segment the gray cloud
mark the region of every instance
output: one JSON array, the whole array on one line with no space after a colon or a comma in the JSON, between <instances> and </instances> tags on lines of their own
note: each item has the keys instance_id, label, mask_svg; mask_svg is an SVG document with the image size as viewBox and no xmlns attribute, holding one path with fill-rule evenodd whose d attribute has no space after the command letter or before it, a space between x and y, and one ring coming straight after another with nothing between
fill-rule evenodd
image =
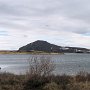
<instances>
[{"instance_id":1,"label":"gray cloud","mask_svg":"<svg viewBox=\"0 0 90 90\"><path fill-rule=\"evenodd\" d=\"M64 16L67 16L71 18L85 20L85 21L89 21L90 24L90 16L89 18L90 14L90 1L88 0L77 0L71 1L73 0L67 0L69 1L62 0L63 4L63 7L62 12Z\"/></svg>"},{"instance_id":2,"label":"gray cloud","mask_svg":"<svg viewBox=\"0 0 90 90\"><path fill-rule=\"evenodd\" d=\"M26 40L27 38L31 40L33 40L40 39L40 38L52 41L52 39L61 40L57 42L60 42L67 43L71 45L75 42L77 46L83 44L85 44L85 47L89 47L84 43L87 43L90 38L89 33L90 35L90 1L88 0L4 0L0 0L0 29L2 32L2 28L6 30L6 31L11 34L9 35L16 36L12 38L16 40L17 43L17 37L21 39L19 40L22 40L22 44L25 44L24 43L22 39L22 38ZM84 37L83 42L79 43L76 42L77 39L79 41L82 37L83 39ZM13 41L12 39L8 38L5 42L9 43L7 42ZM64 38L63 40L59 38ZM19 35L14 35L14 34L18 34ZM14 47L13 45L10 46ZM67 35L67 36L64 35L68 34ZM3 39L0 40L3 41ZM28 39L27 42L29 42ZM50 37L47 36L49 35ZM86 38L85 36L86 34ZM21 44L20 45L17 46L20 46ZM88 45L90 45L89 43ZM34 34L36 35L33 35Z\"/></svg>"}]
</instances>

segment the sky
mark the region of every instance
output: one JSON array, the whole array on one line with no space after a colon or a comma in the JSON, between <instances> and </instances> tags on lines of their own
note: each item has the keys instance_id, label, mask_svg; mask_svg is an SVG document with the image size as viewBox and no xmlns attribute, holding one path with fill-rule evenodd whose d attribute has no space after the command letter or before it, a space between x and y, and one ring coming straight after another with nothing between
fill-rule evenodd
<instances>
[{"instance_id":1,"label":"sky","mask_svg":"<svg viewBox=\"0 0 90 90\"><path fill-rule=\"evenodd\" d=\"M29 43L33 42L37 40L42 40L47 41L50 43L52 43L61 46L85 47L90 49L90 0L0 0L0 50L18 50L20 46L21 47Z\"/></svg>"}]
</instances>

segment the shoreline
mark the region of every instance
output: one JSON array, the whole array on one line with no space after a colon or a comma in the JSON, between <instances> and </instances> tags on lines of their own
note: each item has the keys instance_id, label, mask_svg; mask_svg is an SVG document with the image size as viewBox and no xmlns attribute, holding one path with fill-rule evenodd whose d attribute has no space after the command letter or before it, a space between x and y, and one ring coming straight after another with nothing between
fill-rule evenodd
<instances>
[{"instance_id":1,"label":"shoreline","mask_svg":"<svg viewBox=\"0 0 90 90\"><path fill-rule=\"evenodd\" d=\"M58 53L50 52L52 53L42 52L37 52L39 51L33 52L23 52L11 51L0 51L0 54L28 54L41 55L61 55L65 53Z\"/></svg>"}]
</instances>

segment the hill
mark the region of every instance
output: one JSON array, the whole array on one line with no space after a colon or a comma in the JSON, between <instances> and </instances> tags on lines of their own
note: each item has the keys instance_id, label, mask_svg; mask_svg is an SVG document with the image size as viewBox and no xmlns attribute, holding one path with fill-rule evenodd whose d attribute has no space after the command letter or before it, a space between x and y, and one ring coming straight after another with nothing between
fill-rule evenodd
<instances>
[{"instance_id":1,"label":"hill","mask_svg":"<svg viewBox=\"0 0 90 90\"><path fill-rule=\"evenodd\" d=\"M20 48L19 47L19 51L27 51L28 52L33 51L37 51L50 52L62 52L60 50L61 46L59 46L52 44L51 44L46 41L38 40L36 41L31 43L26 45L27 46L24 46Z\"/></svg>"},{"instance_id":2,"label":"hill","mask_svg":"<svg viewBox=\"0 0 90 90\"><path fill-rule=\"evenodd\" d=\"M49 43L46 41L41 40L37 40L37 41L30 43L18 49L20 50L17 51L23 52L21 51L25 52L23 51L27 52L38 51L52 53L50 52L58 53L62 52L71 53L90 53L90 50L85 48L77 47L65 47L56 45Z\"/></svg>"}]
</instances>

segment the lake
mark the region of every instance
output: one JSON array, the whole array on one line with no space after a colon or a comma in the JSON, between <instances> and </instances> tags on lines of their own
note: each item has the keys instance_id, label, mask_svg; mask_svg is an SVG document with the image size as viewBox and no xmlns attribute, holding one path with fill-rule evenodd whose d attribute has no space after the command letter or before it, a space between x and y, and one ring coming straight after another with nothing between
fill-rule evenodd
<instances>
[{"instance_id":1,"label":"lake","mask_svg":"<svg viewBox=\"0 0 90 90\"><path fill-rule=\"evenodd\" d=\"M51 57L51 58L54 62L56 66L56 68L54 72L56 74L63 74L65 73L71 75L75 74L80 71L85 71L90 73L90 54L85 54L69 53L65 53L67 54L57 55L45 55L50 57ZM6 72L4 71L16 74L24 74L26 71L27 73L27 71L29 67L29 61L28 63L29 58L33 57L33 55L25 54L15 54L17 55L11 54L0 54L0 64L1 70L0 72Z\"/></svg>"}]
</instances>

